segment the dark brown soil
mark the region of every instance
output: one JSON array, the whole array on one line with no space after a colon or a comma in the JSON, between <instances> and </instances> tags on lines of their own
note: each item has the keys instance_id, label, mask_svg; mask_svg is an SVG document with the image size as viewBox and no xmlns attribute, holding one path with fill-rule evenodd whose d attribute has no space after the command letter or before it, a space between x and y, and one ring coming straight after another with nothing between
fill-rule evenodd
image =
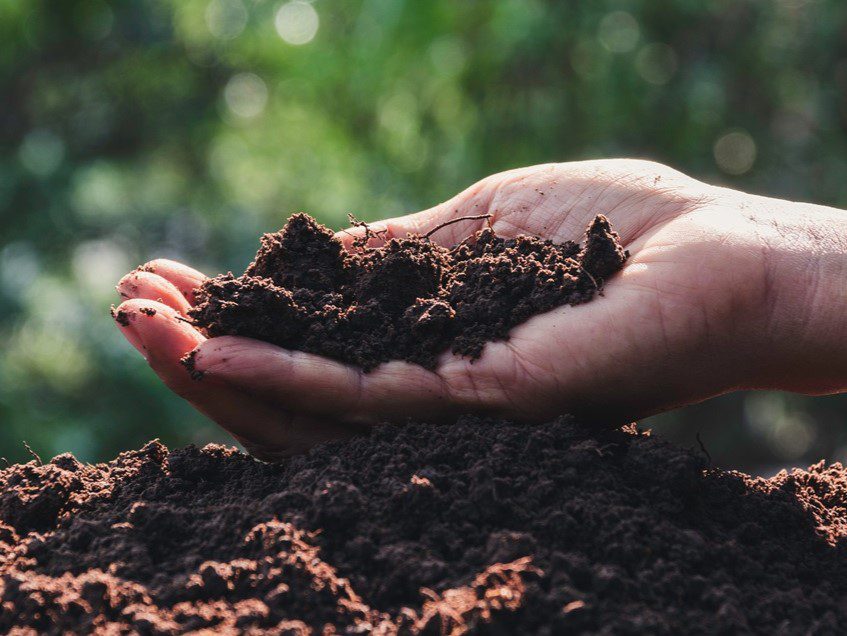
<instances>
[{"instance_id":1,"label":"dark brown soil","mask_svg":"<svg viewBox=\"0 0 847 636\"><path fill-rule=\"evenodd\" d=\"M113 306L112 306L110 311L113 318L119 325L126 327L130 325L129 317L125 310L119 310Z\"/></svg>"},{"instance_id":2,"label":"dark brown soil","mask_svg":"<svg viewBox=\"0 0 847 636\"><path fill-rule=\"evenodd\" d=\"M439 355L447 349L476 359L487 341L506 339L511 328L538 314L562 305L589 302L608 278L622 267L627 256L605 218L599 215L588 228L583 246L573 242L558 244L527 236L504 240L489 229L478 232L451 250L440 246L419 235L391 239L379 247L367 247L364 241L348 253L330 231L305 214L292 215L283 231L265 235L255 260L242 276L222 275L207 281L196 294L198 305L189 313L195 324L210 336L237 335L260 339L285 348L320 354L370 369L385 361L398 358L433 368Z\"/></svg>"},{"instance_id":3,"label":"dark brown soil","mask_svg":"<svg viewBox=\"0 0 847 636\"><path fill-rule=\"evenodd\" d=\"M220 445L169 451L156 441L106 464L82 465L66 454L40 467L36 461L0 471L0 632L22 627L37 632L171 633L208 628L231 633L253 629L287 633L466 633L514 634L519 633L838 633L847 622L847 472L839 465L817 465L767 480L706 468L704 458L630 429L594 434L564 418L536 427L469 418L450 426L421 424L378 428L371 436L316 447L308 454L268 466Z\"/></svg>"}]
</instances>

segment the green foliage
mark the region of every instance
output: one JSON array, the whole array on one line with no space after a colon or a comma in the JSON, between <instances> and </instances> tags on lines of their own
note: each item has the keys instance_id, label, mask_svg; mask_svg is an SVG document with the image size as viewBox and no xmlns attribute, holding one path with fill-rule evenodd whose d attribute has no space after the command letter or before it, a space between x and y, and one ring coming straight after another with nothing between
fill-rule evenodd
<instances>
[{"instance_id":1,"label":"green foliage","mask_svg":"<svg viewBox=\"0 0 847 636\"><path fill-rule=\"evenodd\" d=\"M589 2L398 0L275 2L252 0L0 0L0 455L23 460L22 438L45 456L70 449L85 459L105 458L156 435L170 444L225 438L159 383L112 326L108 313L116 280L128 269L153 257L177 257L209 272L243 268L255 249L258 233L276 229L292 211L304 210L339 228L349 211L366 220L428 207L492 172L534 163L620 155L653 157L704 179L774 195L847 206L847 39L847 5L839 0L760 2L752 0L630 0ZM831 451L839 440L831 441L808 452Z\"/></svg>"}]
</instances>

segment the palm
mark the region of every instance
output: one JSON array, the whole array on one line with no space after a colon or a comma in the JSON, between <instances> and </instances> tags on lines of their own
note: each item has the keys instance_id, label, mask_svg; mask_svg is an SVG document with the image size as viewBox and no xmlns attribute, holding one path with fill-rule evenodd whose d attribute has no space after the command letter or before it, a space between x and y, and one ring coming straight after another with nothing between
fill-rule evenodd
<instances>
[{"instance_id":1,"label":"palm","mask_svg":"<svg viewBox=\"0 0 847 636\"><path fill-rule=\"evenodd\" d=\"M714 343L709 322L735 300L721 297L718 283L738 265L709 258L709 243L723 236L712 226L706 187L664 167L642 162L608 161L540 166L497 175L483 181L444 204L421 213L383 222L388 236L425 231L452 217L488 213L494 230L504 236L528 233L560 241L578 239L595 213L607 214L632 256L623 272L608 283L604 297L586 305L555 309L515 328L507 341L488 344L481 358L472 362L445 352L435 372L395 360L367 374L330 360L239 337L206 339L178 317L191 300L190 291L203 277L187 267L163 261L150 263L151 272L129 274L118 287L129 300L120 307L130 319L122 331L145 353L154 369L169 386L232 433L259 457L272 458L381 420L399 419L410 415L431 418L450 417L461 411L489 412L532 421L568 411L590 418L602 405L605 418L623 422L689 399L693 385L704 397L731 387L729 377L718 387L704 380L716 371L700 364L699 377L678 372L695 355L708 360ZM452 245L479 227L482 221L465 221L440 229L432 239ZM196 367L206 373L202 381L192 381L177 360L197 346ZM153 317L139 311L148 306L158 309Z\"/></svg>"}]
</instances>

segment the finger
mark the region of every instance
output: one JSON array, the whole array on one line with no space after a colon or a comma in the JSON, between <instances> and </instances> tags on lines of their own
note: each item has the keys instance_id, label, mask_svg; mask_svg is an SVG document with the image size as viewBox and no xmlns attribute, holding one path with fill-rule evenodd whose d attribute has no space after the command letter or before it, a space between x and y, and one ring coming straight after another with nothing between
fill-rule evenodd
<instances>
[{"instance_id":1,"label":"finger","mask_svg":"<svg viewBox=\"0 0 847 636\"><path fill-rule=\"evenodd\" d=\"M444 222L464 216L488 215L492 198L496 188L496 179L488 178L476 183L446 202L420 212L369 223L368 228L374 235L367 244L373 247L380 246L392 238L402 238L409 234L425 235L434 230ZM485 226L486 219L470 219L445 226L432 233L431 239L438 244L450 247L456 245L469 235ZM348 250L353 249L353 241L364 236L367 228L359 226L348 228L337 233L336 236Z\"/></svg>"},{"instance_id":2,"label":"finger","mask_svg":"<svg viewBox=\"0 0 847 636\"><path fill-rule=\"evenodd\" d=\"M181 320L171 307L154 301L134 299L122 303L114 312L121 332L142 354L156 373L170 389L191 402L193 406L238 438L251 452L264 459L273 459L302 450L317 442L349 434L351 430L325 423L310 422L303 418L293 417L277 407L210 378L195 379L179 360L207 340L197 330Z\"/></svg>"},{"instance_id":3,"label":"finger","mask_svg":"<svg viewBox=\"0 0 847 636\"><path fill-rule=\"evenodd\" d=\"M389 362L368 373L324 357L297 351L289 351L264 342L235 336L226 336L208 340L199 347L195 359L196 369L231 386L243 389L267 401L273 401L291 411L308 413L314 416L330 417L347 422L374 423L379 421L404 419L411 414L416 417L441 418L452 413L453 405L446 399L441 380L436 374L416 365L398 361Z\"/></svg>"},{"instance_id":4,"label":"finger","mask_svg":"<svg viewBox=\"0 0 847 636\"><path fill-rule=\"evenodd\" d=\"M156 274L141 270L136 270L124 276L119 282L116 288L121 297L126 300L137 299L156 300L183 314L187 312L190 307L189 303L180 291L171 282Z\"/></svg>"},{"instance_id":5,"label":"finger","mask_svg":"<svg viewBox=\"0 0 847 636\"><path fill-rule=\"evenodd\" d=\"M125 301L115 309L114 316L119 328L126 338L133 344L168 385L178 392L192 380L184 367L179 360L207 339L184 320L172 307L154 300L137 298Z\"/></svg>"},{"instance_id":6,"label":"finger","mask_svg":"<svg viewBox=\"0 0 847 636\"><path fill-rule=\"evenodd\" d=\"M156 274L167 280L175 286L192 306L195 302L194 292L207 278L204 274L188 266L178 262L166 259L156 259L147 263L140 268L141 270Z\"/></svg>"}]
</instances>

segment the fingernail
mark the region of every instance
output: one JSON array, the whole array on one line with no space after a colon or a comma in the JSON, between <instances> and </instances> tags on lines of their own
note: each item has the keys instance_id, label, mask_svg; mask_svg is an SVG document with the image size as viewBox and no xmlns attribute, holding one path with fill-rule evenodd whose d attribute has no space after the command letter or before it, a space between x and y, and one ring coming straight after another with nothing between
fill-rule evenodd
<instances>
[{"instance_id":1,"label":"fingernail","mask_svg":"<svg viewBox=\"0 0 847 636\"><path fill-rule=\"evenodd\" d=\"M116 291L124 298L131 298L135 294L137 294L138 288L137 277L135 272L130 272L121 278L116 287Z\"/></svg>"},{"instance_id":2,"label":"fingernail","mask_svg":"<svg viewBox=\"0 0 847 636\"><path fill-rule=\"evenodd\" d=\"M133 327L132 322L136 317L133 313L124 309L115 310L113 307L112 314L122 333L134 348L139 351L146 361L149 361L149 354L143 340L135 328Z\"/></svg>"}]
</instances>

